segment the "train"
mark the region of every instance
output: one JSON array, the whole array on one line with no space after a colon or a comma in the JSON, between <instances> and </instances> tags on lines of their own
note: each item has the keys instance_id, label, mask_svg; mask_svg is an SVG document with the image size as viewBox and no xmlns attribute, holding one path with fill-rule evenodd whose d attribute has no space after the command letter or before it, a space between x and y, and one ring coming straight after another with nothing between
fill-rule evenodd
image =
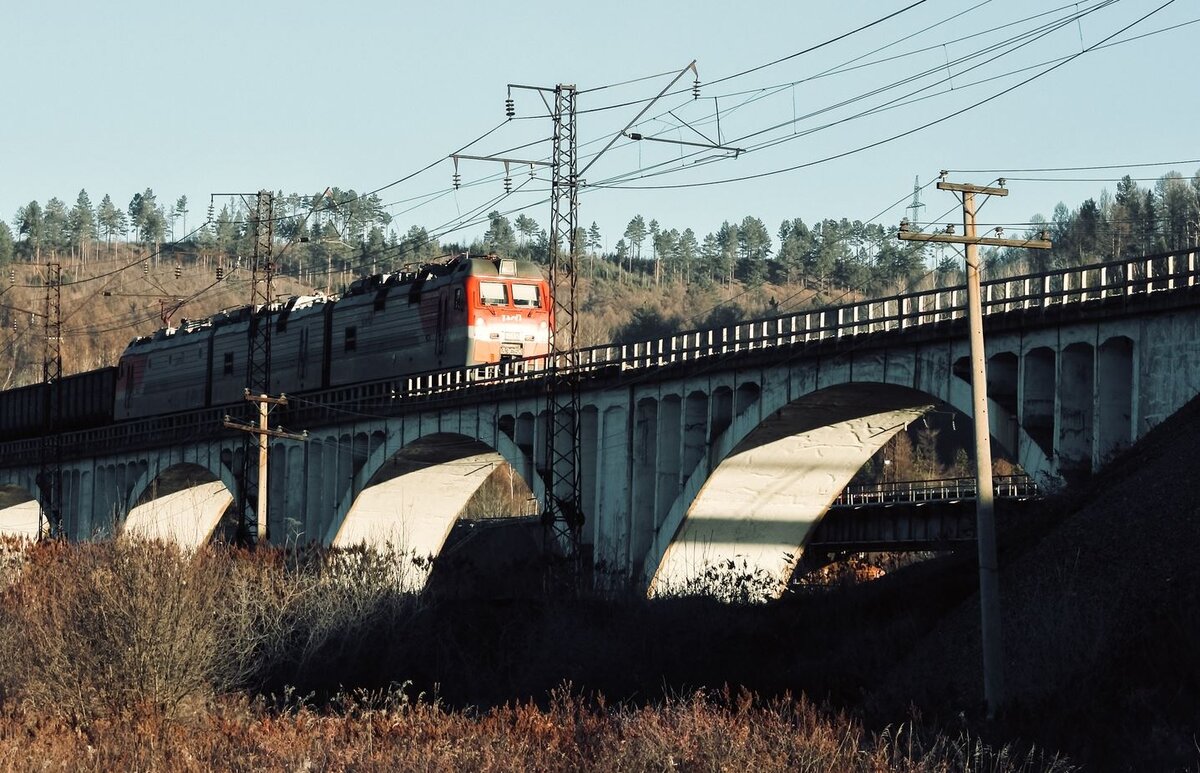
<instances>
[{"instance_id":1,"label":"train","mask_svg":"<svg viewBox=\"0 0 1200 773\"><path fill-rule=\"evenodd\" d=\"M553 304L550 288L537 264L512 258L459 256L449 261L427 264L413 270L361 277L339 296L317 294L292 297L263 307L242 306L199 320L185 320L129 342L116 366L65 377L58 381L58 430L67 431L242 402L249 375L251 342L263 325L270 325L269 392L297 394L424 372L534 357L549 353L553 323ZM33 437L46 432L46 388L39 384L0 392L0 440Z\"/></svg>"}]
</instances>

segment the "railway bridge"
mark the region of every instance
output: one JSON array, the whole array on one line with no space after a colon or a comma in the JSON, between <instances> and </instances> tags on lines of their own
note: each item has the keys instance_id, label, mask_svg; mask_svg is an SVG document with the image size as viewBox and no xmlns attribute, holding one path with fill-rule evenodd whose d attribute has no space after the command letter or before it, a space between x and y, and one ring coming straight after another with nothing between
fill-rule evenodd
<instances>
[{"instance_id":1,"label":"railway bridge","mask_svg":"<svg viewBox=\"0 0 1200 773\"><path fill-rule=\"evenodd\" d=\"M579 351L583 547L598 576L664 593L731 561L783 585L818 523L860 467L894 435L930 409L971 411L964 288L957 286L784 315L637 344L601 346ZM509 464L541 501L548 476L544 451L547 427L544 359L439 372L293 396L273 421L310 433L307 443L280 439L271 444L269 535L272 543L390 543L420 555L436 555L467 502L495 467ZM1193 251L993 280L983 284L992 437L1044 488L1090 472L1200 392L1200 276ZM113 425L64 436L64 526L70 538L84 539L125 527L192 542L208 539L238 490L244 437L221 427L226 406ZM11 499L37 499L37 440L0 443L0 492ZM137 515L156 496L161 506L149 516Z\"/></svg>"}]
</instances>

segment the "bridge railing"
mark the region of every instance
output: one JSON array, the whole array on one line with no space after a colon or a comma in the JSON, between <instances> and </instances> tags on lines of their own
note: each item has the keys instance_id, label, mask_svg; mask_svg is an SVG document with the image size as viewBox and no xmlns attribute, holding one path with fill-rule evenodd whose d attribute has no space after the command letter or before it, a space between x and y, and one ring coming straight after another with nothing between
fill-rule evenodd
<instances>
[{"instance_id":1,"label":"bridge railing","mask_svg":"<svg viewBox=\"0 0 1200 773\"><path fill-rule=\"evenodd\" d=\"M415 375L406 379L405 395L425 395L487 384L511 383L541 376L552 364L558 371L575 371L585 376L611 369L642 369L771 348L943 324L966 317L967 302L965 285L912 292L883 298L741 322L723 328L687 331L659 339L627 344L608 344L578 349L568 354L548 355L491 365ZM991 279L981 284L983 314L987 315L1050 308L1197 286L1200 282L1195 250L1137 259L1061 269L1016 277Z\"/></svg>"},{"instance_id":2,"label":"bridge railing","mask_svg":"<svg viewBox=\"0 0 1200 773\"><path fill-rule=\"evenodd\" d=\"M976 482L973 477L958 477L946 479L923 481L901 481L851 485L846 487L830 506L840 508L895 504L913 504L927 502L942 502L975 499L977 491ZM1037 484L1028 475L1009 475L993 477L994 493L997 498L1008 499L1027 499L1039 496Z\"/></svg>"}]
</instances>

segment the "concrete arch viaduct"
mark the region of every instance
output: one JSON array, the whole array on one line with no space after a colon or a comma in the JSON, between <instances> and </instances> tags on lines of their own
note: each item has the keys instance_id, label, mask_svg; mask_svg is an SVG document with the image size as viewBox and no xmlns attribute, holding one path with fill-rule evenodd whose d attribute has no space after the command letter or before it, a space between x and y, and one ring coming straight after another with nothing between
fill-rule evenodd
<instances>
[{"instance_id":1,"label":"concrete arch viaduct","mask_svg":"<svg viewBox=\"0 0 1200 773\"><path fill-rule=\"evenodd\" d=\"M600 574L662 593L685 584L710 568L735 562L773 582L784 583L812 530L851 477L887 440L936 404L970 413L964 288L947 288L761 320L639 344L581 350L580 456L585 550ZM1200 278L1194 253L1186 253L989 281L984 286L992 438L1045 486L1088 473L1200 392ZM272 542L394 543L422 555L436 555L467 500L497 464L509 463L540 499L546 477L544 363L520 363L451 371L298 396L279 421L310 432L310 442L273 442L269 528ZM161 485L191 496L181 507L191 530L184 540L205 540L238 487L242 438L219 427L225 407L65 435L64 525L73 540L110 533ZM36 440L0 444L0 490L37 492Z\"/></svg>"}]
</instances>

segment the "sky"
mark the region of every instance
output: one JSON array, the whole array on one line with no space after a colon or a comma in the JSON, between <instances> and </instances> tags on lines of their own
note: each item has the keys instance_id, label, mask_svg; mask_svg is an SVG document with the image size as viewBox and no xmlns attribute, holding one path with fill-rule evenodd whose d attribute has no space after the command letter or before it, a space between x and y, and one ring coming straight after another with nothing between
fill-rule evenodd
<instances>
[{"instance_id":1,"label":"sky","mask_svg":"<svg viewBox=\"0 0 1200 773\"><path fill-rule=\"evenodd\" d=\"M71 205L82 188L96 205L106 193L123 208L134 194L151 187L163 205L188 197L188 230L200 224L215 194L269 190L317 194L329 186L378 193L401 233L416 223L450 240L467 241L486 230L478 216L494 209L549 224L548 170L510 164L514 192L505 196L500 163L461 160L461 188L453 189L451 153L547 160L553 126L538 91L512 89L516 118L504 118L509 85L576 85L579 168L588 167L578 201L581 225L597 224L610 250L634 215L702 235L753 214L774 233L784 219L850 218L896 225L920 182L923 221L960 221L955 197L932 187L943 168L951 181L989 184L1004 176L1010 195L987 202L980 222L1014 226L1109 189L1125 174L1152 181L1172 168L1189 177L1200 169L1200 106L1193 72L1200 6L1195 0L843 0L839 2L690 2L521 3L218 0L202 3L61 0L49 3L6 3L0 71L7 75L0 121L0 217L11 223L20 205L56 197ZM618 133L628 130L661 140L636 142Z\"/></svg>"}]
</instances>

